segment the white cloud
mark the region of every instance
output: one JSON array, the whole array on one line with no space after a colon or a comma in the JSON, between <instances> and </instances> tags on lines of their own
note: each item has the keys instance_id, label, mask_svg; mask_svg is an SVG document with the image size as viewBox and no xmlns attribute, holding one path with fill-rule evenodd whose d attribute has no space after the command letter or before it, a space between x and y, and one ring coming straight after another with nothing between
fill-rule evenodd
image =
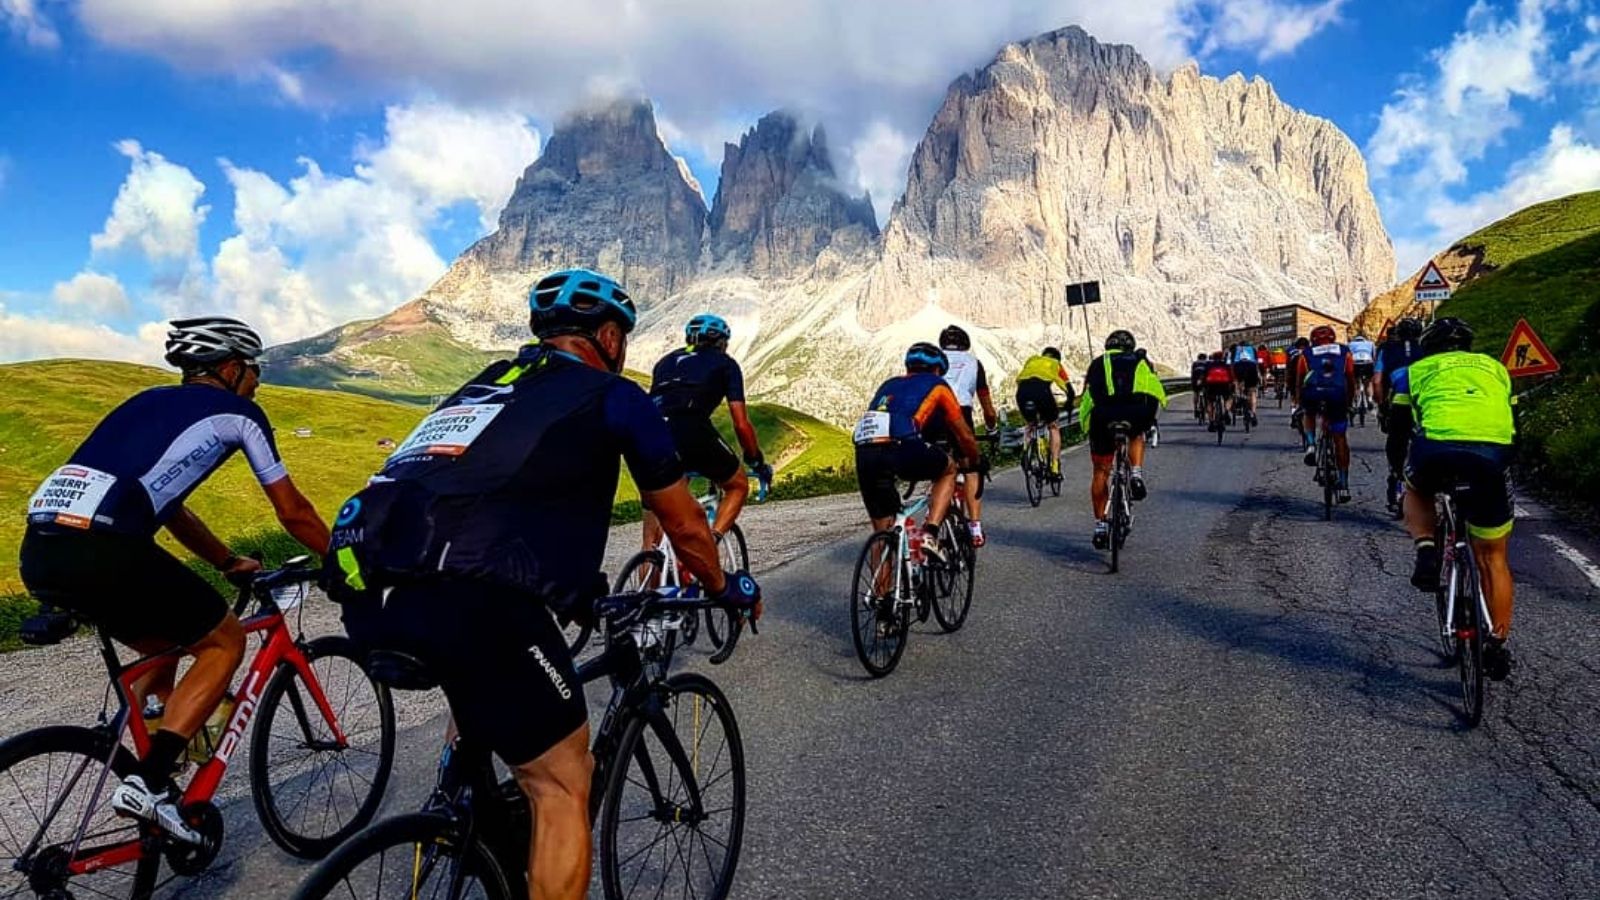
<instances>
[{"instance_id":1,"label":"white cloud","mask_svg":"<svg viewBox=\"0 0 1600 900\"><path fill-rule=\"evenodd\" d=\"M159 364L163 348L164 324L149 322L132 335L114 330L103 324L64 321L54 317L10 312L0 304L0 362L63 357L121 360Z\"/></svg>"},{"instance_id":2,"label":"white cloud","mask_svg":"<svg viewBox=\"0 0 1600 900\"><path fill-rule=\"evenodd\" d=\"M1600 85L1600 15L1592 15L1585 18L1584 27L1590 38L1570 53L1567 62L1570 78L1579 84Z\"/></svg>"},{"instance_id":3,"label":"white cloud","mask_svg":"<svg viewBox=\"0 0 1600 900\"><path fill-rule=\"evenodd\" d=\"M210 208L197 203L206 188L188 168L170 162L159 153L144 150L137 141L129 139L116 143L116 149L131 160L131 171L118 192L110 214L101 231L91 237L91 249L96 253L119 250L130 246L135 247L153 262L183 261L194 257L198 251L198 232Z\"/></svg>"},{"instance_id":4,"label":"white cloud","mask_svg":"<svg viewBox=\"0 0 1600 900\"><path fill-rule=\"evenodd\" d=\"M1494 189L1478 193L1460 202L1443 200L1428 210L1428 220L1438 234L1461 237L1489 223L1530 205L1584 191L1600 190L1600 146L1580 139L1571 127L1563 124L1552 128L1545 146L1511 167L1503 184Z\"/></svg>"},{"instance_id":5,"label":"white cloud","mask_svg":"<svg viewBox=\"0 0 1600 900\"><path fill-rule=\"evenodd\" d=\"M125 315L131 310L126 290L115 276L91 271L82 271L68 281L58 282L54 285L51 296L58 305L97 317L108 317Z\"/></svg>"},{"instance_id":6,"label":"white cloud","mask_svg":"<svg viewBox=\"0 0 1600 900\"><path fill-rule=\"evenodd\" d=\"M412 92L420 84L455 102L560 112L601 91L649 95L692 144L712 144L727 136L726 122L782 107L824 122L839 148L855 147L879 120L892 130L920 135L950 80L987 62L1003 44L1076 23L1104 41L1132 44L1157 67L1171 69L1195 54L1235 51L1263 58L1283 55L1336 21L1343 0L1144 0L1122 3L1082 0L681 0L668 3L633 0L459 0L450 4L426 0L269 0L253 3L196 3L191 0L82 0L74 9L88 31L107 44L158 56L184 67L252 76L295 68L280 92L290 99L369 91ZM840 158L840 169L867 173L873 166Z\"/></svg>"},{"instance_id":7,"label":"white cloud","mask_svg":"<svg viewBox=\"0 0 1600 900\"><path fill-rule=\"evenodd\" d=\"M886 221L892 204L897 200L906 182L908 164L915 147L914 138L881 121L876 121L870 124L865 133L851 145L850 154L856 168L856 182L870 192L880 222Z\"/></svg>"},{"instance_id":8,"label":"white cloud","mask_svg":"<svg viewBox=\"0 0 1600 900\"><path fill-rule=\"evenodd\" d=\"M59 46L59 36L52 22L42 14L37 0L0 0L0 20L10 32L32 46L49 49Z\"/></svg>"}]
</instances>

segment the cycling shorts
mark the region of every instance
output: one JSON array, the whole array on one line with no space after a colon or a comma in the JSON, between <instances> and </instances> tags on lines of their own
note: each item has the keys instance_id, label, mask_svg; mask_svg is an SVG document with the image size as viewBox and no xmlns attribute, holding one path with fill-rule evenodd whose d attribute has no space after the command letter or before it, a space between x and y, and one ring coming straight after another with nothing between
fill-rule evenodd
<instances>
[{"instance_id":1,"label":"cycling shorts","mask_svg":"<svg viewBox=\"0 0 1600 900\"><path fill-rule=\"evenodd\" d=\"M1234 394L1233 383L1220 384L1208 383L1204 385L1204 393L1207 398L1229 398Z\"/></svg>"},{"instance_id":2,"label":"cycling shorts","mask_svg":"<svg viewBox=\"0 0 1600 900\"><path fill-rule=\"evenodd\" d=\"M516 766L535 760L587 722L587 710L581 685L561 631L547 606L523 592L468 579L443 579L397 585L383 599L367 594L345 604L343 619L350 637L366 648L401 651L420 659L441 685L461 734L495 752L507 765Z\"/></svg>"},{"instance_id":3,"label":"cycling shorts","mask_svg":"<svg viewBox=\"0 0 1600 900\"><path fill-rule=\"evenodd\" d=\"M1332 400L1323 400L1307 397L1301 397L1301 408L1304 415L1327 419L1330 431L1335 434L1343 434L1348 431L1349 419L1349 405L1344 399Z\"/></svg>"},{"instance_id":4,"label":"cycling shorts","mask_svg":"<svg viewBox=\"0 0 1600 900\"><path fill-rule=\"evenodd\" d=\"M902 503L896 480L932 482L942 476L950 463L950 456L942 449L919 439L887 443L857 445L856 450L856 466L860 492L870 518L878 519L889 518L898 514Z\"/></svg>"},{"instance_id":5,"label":"cycling shorts","mask_svg":"<svg viewBox=\"0 0 1600 900\"><path fill-rule=\"evenodd\" d=\"M1386 430L1386 455L1390 468L1396 472L1403 472L1405 465L1413 432L1413 415L1410 406L1391 406L1386 410L1384 423Z\"/></svg>"},{"instance_id":6,"label":"cycling shorts","mask_svg":"<svg viewBox=\"0 0 1600 900\"><path fill-rule=\"evenodd\" d=\"M1115 435L1110 426L1115 422L1126 422L1130 424L1129 435L1132 439L1147 433L1155 422L1158 402L1154 397L1143 395L1134 399L1108 405L1095 405L1090 417L1089 439L1091 455L1103 460L1115 454Z\"/></svg>"},{"instance_id":7,"label":"cycling shorts","mask_svg":"<svg viewBox=\"0 0 1600 900\"><path fill-rule=\"evenodd\" d=\"M1233 363L1233 368L1236 379L1242 387L1249 389L1258 387L1260 383L1260 368L1258 363L1247 361Z\"/></svg>"},{"instance_id":8,"label":"cycling shorts","mask_svg":"<svg viewBox=\"0 0 1600 900\"><path fill-rule=\"evenodd\" d=\"M1049 382L1036 379L1031 379L1018 382L1015 397L1018 408L1030 425L1049 425L1057 423L1060 417L1060 410L1054 393Z\"/></svg>"},{"instance_id":9,"label":"cycling shorts","mask_svg":"<svg viewBox=\"0 0 1600 900\"><path fill-rule=\"evenodd\" d=\"M1354 362L1354 370L1357 380L1363 383L1373 378L1375 374L1375 363L1371 362Z\"/></svg>"},{"instance_id":10,"label":"cycling shorts","mask_svg":"<svg viewBox=\"0 0 1600 900\"><path fill-rule=\"evenodd\" d=\"M203 578L148 537L91 531L30 530L24 536L20 556L20 574L25 585L39 600L69 610L124 644L154 641L171 646L190 647L215 630L230 612L229 603Z\"/></svg>"},{"instance_id":11,"label":"cycling shorts","mask_svg":"<svg viewBox=\"0 0 1600 900\"><path fill-rule=\"evenodd\" d=\"M737 474L740 466L739 459L724 441L710 419L697 416L682 416L667 419L667 425L686 471L701 475L718 484L727 482Z\"/></svg>"},{"instance_id":12,"label":"cycling shorts","mask_svg":"<svg viewBox=\"0 0 1600 900\"><path fill-rule=\"evenodd\" d=\"M1513 520L1513 500L1507 475L1512 449L1506 445L1465 442L1438 441L1416 436L1412 441L1404 473L1407 486L1421 494L1430 495L1465 484L1471 491L1458 497L1461 513L1466 519L1471 537L1482 539L1501 538L1511 533Z\"/></svg>"}]
</instances>

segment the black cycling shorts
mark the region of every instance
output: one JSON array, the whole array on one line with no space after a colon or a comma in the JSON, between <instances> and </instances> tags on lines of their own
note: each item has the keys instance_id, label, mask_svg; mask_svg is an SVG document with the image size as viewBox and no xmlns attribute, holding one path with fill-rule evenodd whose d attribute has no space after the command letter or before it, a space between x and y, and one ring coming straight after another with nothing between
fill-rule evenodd
<instances>
[{"instance_id":1,"label":"black cycling shorts","mask_svg":"<svg viewBox=\"0 0 1600 900\"><path fill-rule=\"evenodd\" d=\"M1342 434L1348 432L1349 404L1343 397L1333 400L1321 399L1302 395L1300 405L1304 415L1326 419L1331 433Z\"/></svg>"},{"instance_id":2,"label":"black cycling shorts","mask_svg":"<svg viewBox=\"0 0 1600 900\"><path fill-rule=\"evenodd\" d=\"M1387 411L1385 420L1386 436L1386 457L1392 471L1399 473L1404 471L1414 426L1412 408L1407 405L1391 405Z\"/></svg>"},{"instance_id":3,"label":"black cycling shorts","mask_svg":"<svg viewBox=\"0 0 1600 900\"><path fill-rule=\"evenodd\" d=\"M587 722L587 710L581 685L562 634L546 605L525 593L463 578L405 584L394 588L385 599L369 594L345 604L344 621L349 635L364 647L395 650L418 657L442 686L460 733L495 752L507 765L516 766L536 759Z\"/></svg>"},{"instance_id":4,"label":"black cycling shorts","mask_svg":"<svg viewBox=\"0 0 1600 900\"><path fill-rule=\"evenodd\" d=\"M24 536L20 556L20 573L25 586L39 600L71 611L123 643L155 641L171 646L190 647L215 630L231 610L228 603L205 579L147 537L90 531L30 530Z\"/></svg>"},{"instance_id":5,"label":"black cycling shorts","mask_svg":"<svg viewBox=\"0 0 1600 900\"><path fill-rule=\"evenodd\" d=\"M1050 425L1058 422L1060 415L1060 410L1050 382L1037 379L1030 379L1018 382L1015 397L1018 408L1030 425Z\"/></svg>"},{"instance_id":6,"label":"black cycling shorts","mask_svg":"<svg viewBox=\"0 0 1600 900\"><path fill-rule=\"evenodd\" d=\"M1096 405L1091 412L1089 434L1090 452L1092 456L1105 457L1115 454L1115 435L1110 426L1119 421L1130 423L1129 436L1135 438L1143 436L1155 422L1158 403L1155 397L1143 396L1135 400L1106 406Z\"/></svg>"},{"instance_id":7,"label":"black cycling shorts","mask_svg":"<svg viewBox=\"0 0 1600 900\"><path fill-rule=\"evenodd\" d=\"M1365 382L1373 378L1375 374L1375 363L1366 363L1356 362L1353 367L1356 378L1361 382Z\"/></svg>"},{"instance_id":8,"label":"black cycling shorts","mask_svg":"<svg viewBox=\"0 0 1600 900\"><path fill-rule=\"evenodd\" d=\"M1483 539L1503 537L1511 531L1513 520L1513 500L1507 476L1512 449L1505 445L1465 442L1436 441L1416 436L1412 441L1404 473L1407 485L1421 494L1430 495L1462 485L1469 486L1470 492L1458 498L1461 514L1465 517L1472 537Z\"/></svg>"},{"instance_id":9,"label":"black cycling shorts","mask_svg":"<svg viewBox=\"0 0 1600 900\"><path fill-rule=\"evenodd\" d=\"M696 416L683 416L666 419L668 426L686 471L701 475L718 484L727 482L737 474L740 466L739 459L724 441L710 419Z\"/></svg>"},{"instance_id":10,"label":"black cycling shorts","mask_svg":"<svg viewBox=\"0 0 1600 900\"><path fill-rule=\"evenodd\" d=\"M874 519L891 518L899 512L902 500L896 483L897 478L907 481L934 481L944 474L952 459L943 449L919 440L909 440L891 443L865 444L856 446L856 466L860 491L869 516Z\"/></svg>"},{"instance_id":11,"label":"black cycling shorts","mask_svg":"<svg viewBox=\"0 0 1600 900\"><path fill-rule=\"evenodd\" d=\"M1233 363L1233 369L1236 379L1242 387L1249 389L1259 387L1260 381L1260 369L1258 363L1246 361L1241 361Z\"/></svg>"}]
</instances>

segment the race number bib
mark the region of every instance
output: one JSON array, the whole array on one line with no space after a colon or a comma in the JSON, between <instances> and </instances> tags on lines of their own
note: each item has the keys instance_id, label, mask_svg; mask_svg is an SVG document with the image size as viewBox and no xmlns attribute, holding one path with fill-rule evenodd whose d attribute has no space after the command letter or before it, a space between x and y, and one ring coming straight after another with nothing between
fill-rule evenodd
<instances>
[{"instance_id":1,"label":"race number bib","mask_svg":"<svg viewBox=\"0 0 1600 900\"><path fill-rule=\"evenodd\" d=\"M79 465L67 465L59 468L47 478L29 501L28 514L30 522L53 522L58 525L80 529L88 529L106 495L116 481L116 476Z\"/></svg>"},{"instance_id":2,"label":"race number bib","mask_svg":"<svg viewBox=\"0 0 1600 900\"><path fill-rule=\"evenodd\" d=\"M466 452L504 408L503 404L454 405L435 411L423 420L389 457L389 461L415 456L460 456Z\"/></svg>"},{"instance_id":3,"label":"race number bib","mask_svg":"<svg viewBox=\"0 0 1600 900\"><path fill-rule=\"evenodd\" d=\"M869 410L862 417L858 423L854 432L854 444L867 444L887 441L892 438L891 419L890 413L883 411L875 411Z\"/></svg>"},{"instance_id":4,"label":"race number bib","mask_svg":"<svg viewBox=\"0 0 1600 900\"><path fill-rule=\"evenodd\" d=\"M1311 347L1311 351L1312 355L1317 356L1338 355L1342 353L1342 348L1339 344L1333 343Z\"/></svg>"}]
</instances>

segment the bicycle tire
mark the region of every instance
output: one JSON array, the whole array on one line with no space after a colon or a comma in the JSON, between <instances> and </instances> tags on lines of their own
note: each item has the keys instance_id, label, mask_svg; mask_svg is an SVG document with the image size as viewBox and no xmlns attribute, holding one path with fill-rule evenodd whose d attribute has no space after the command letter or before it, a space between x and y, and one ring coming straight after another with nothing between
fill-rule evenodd
<instances>
[{"instance_id":1,"label":"bicycle tire","mask_svg":"<svg viewBox=\"0 0 1600 900\"><path fill-rule=\"evenodd\" d=\"M910 607L899 604L896 596L876 597L876 590L864 590L873 587L870 580L874 578L871 563L874 547L880 547L881 564L899 568L902 579L906 574L899 555L899 535L892 531L880 531L870 536L863 548L853 575L851 600L852 636L857 656L867 672L874 677L884 677L893 671L903 654L910 627Z\"/></svg>"},{"instance_id":2,"label":"bicycle tire","mask_svg":"<svg viewBox=\"0 0 1600 900\"><path fill-rule=\"evenodd\" d=\"M1123 539L1123 487L1119 471L1114 472L1110 495L1111 513L1109 519L1110 573L1120 572L1120 556Z\"/></svg>"},{"instance_id":3,"label":"bicycle tire","mask_svg":"<svg viewBox=\"0 0 1600 900\"><path fill-rule=\"evenodd\" d=\"M643 896L690 896L721 900L728 896L739 860L746 809L744 753L737 722L726 698L711 680L696 673L679 673L662 683L661 709L654 713L648 708L630 718L612 759L599 815L601 880L606 899L617 900L633 896L633 887L644 887ZM696 853L690 834L690 849L669 856L664 846L659 887L644 876L655 855L650 849L664 840L661 832L670 826L672 834L683 828L702 838ZM659 821L656 840L625 857L626 850L619 849L619 832L624 824L648 819ZM725 838L706 841L695 814L709 817L726 811L728 821ZM709 752L700 746L711 725L700 725L707 708L721 727L725 745ZM650 792L649 813L632 818L624 808L631 788ZM694 876L688 871L701 858L707 862L709 881L704 891L689 888ZM677 724L684 713L690 716L695 741L693 747L684 747ZM668 889L666 880L682 871L686 876L683 890ZM624 873L624 866L643 857L637 874ZM689 784L696 785L701 796L697 810ZM663 797L660 769L670 767ZM713 861L714 843L722 848L720 863ZM646 735L654 735L656 747L647 746ZM725 753L726 771L717 775Z\"/></svg>"},{"instance_id":4,"label":"bicycle tire","mask_svg":"<svg viewBox=\"0 0 1600 900\"><path fill-rule=\"evenodd\" d=\"M1042 462L1039 457L1038 440L1035 438L1027 443L1021 467L1024 475L1026 495L1032 507L1038 507L1043 499L1043 483L1041 478Z\"/></svg>"},{"instance_id":5,"label":"bicycle tire","mask_svg":"<svg viewBox=\"0 0 1600 900\"><path fill-rule=\"evenodd\" d=\"M299 673L289 662L280 663L262 695L257 719L252 727L249 771L252 797L256 813L270 839L289 854L304 859L319 859L371 822L381 804L391 771L395 749L395 718L390 688L373 681L354 642L340 636L326 636L307 643L302 650L315 671L318 662L339 659L347 661L371 690L378 748L371 775L362 774L353 762L373 753L360 745L371 732L357 726L360 720L350 712L353 692L361 687L354 678L341 689L327 673L316 677L350 744L345 748L320 749L307 744L331 744L332 732L309 694L299 687ZM296 770L275 785L270 769L274 758L273 725L287 697L300 738L297 748L293 737L283 740L295 749L307 751L292 765L309 762L303 771L310 777L299 800L285 806L279 793L300 775ZM349 786L355 810L330 832L316 833L296 830L288 821L297 809L308 809L312 797L324 793L316 779L324 774L331 778L326 790L329 803L320 817L302 815L302 826L329 820L328 811L341 785ZM366 797L355 796L365 781Z\"/></svg>"},{"instance_id":6,"label":"bicycle tire","mask_svg":"<svg viewBox=\"0 0 1600 900\"><path fill-rule=\"evenodd\" d=\"M76 882L79 896L150 898L162 863L153 830L132 820L117 818L109 808L109 793L137 764L133 754L118 746L113 754L114 739L107 731L73 726L52 726L25 732L0 743L0 856L10 859L0 870L0 896L35 896L28 886L31 873L18 870L16 861L43 826L46 837L30 860L34 863L64 867L72 842L76 839L85 809L94 808L102 815L91 821L86 832L95 836L96 849L148 838L140 857L129 865L109 867L60 881L61 896L69 896ZM47 799L43 802L19 799L25 785L35 784L42 777ZM111 772L102 789L104 797L89 793L98 788L106 759L111 759ZM36 811L55 808L59 816L41 824L35 817ZM78 764L59 765L55 757L78 757ZM53 795L51 786L59 774L61 795ZM49 756L49 761L31 767L28 763ZM105 841L108 835L121 834L122 840ZM79 846L80 859L87 848Z\"/></svg>"},{"instance_id":7,"label":"bicycle tire","mask_svg":"<svg viewBox=\"0 0 1600 900\"><path fill-rule=\"evenodd\" d=\"M513 894L508 877L488 847L476 837L464 842L457 822L439 813L412 813L385 820L369 827L335 850L307 876L293 896L295 900L318 900L335 897L351 900L362 897L422 896L454 898L467 896L489 900L519 900L525 893ZM410 887L399 890L360 892L353 880L365 884L366 878L357 878L364 864L376 859L379 869L372 875L383 888L386 870L404 880L409 872ZM436 873L453 875L459 873L463 881L470 879L480 887L479 892L451 891L443 884L444 895L423 891L428 877ZM384 864L389 849L399 850L394 867ZM463 863L463 868L439 870L440 861Z\"/></svg>"},{"instance_id":8,"label":"bicycle tire","mask_svg":"<svg viewBox=\"0 0 1600 900\"><path fill-rule=\"evenodd\" d=\"M1435 585L1436 617L1438 628L1438 637L1442 658L1445 664L1456 664L1457 644L1451 622L1447 620L1448 585L1441 577ZM1441 552L1448 546L1447 541L1453 541L1453 537L1442 527L1437 527L1435 547Z\"/></svg>"},{"instance_id":9,"label":"bicycle tire","mask_svg":"<svg viewBox=\"0 0 1600 900\"><path fill-rule=\"evenodd\" d=\"M1477 590L1476 564L1468 548L1451 563L1452 578L1457 580L1457 593L1458 615L1464 612L1465 630L1458 628L1457 643L1457 661L1463 697L1464 721L1469 728L1480 724L1484 708L1483 625L1479 613Z\"/></svg>"},{"instance_id":10,"label":"bicycle tire","mask_svg":"<svg viewBox=\"0 0 1600 900\"><path fill-rule=\"evenodd\" d=\"M1225 409L1220 398L1214 400L1213 415L1213 426L1216 436L1216 443L1220 446L1223 442L1226 425Z\"/></svg>"},{"instance_id":11,"label":"bicycle tire","mask_svg":"<svg viewBox=\"0 0 1600 900\"><path fill-rule=\"evenodd\" d=\"M739 526L735 524L719 542L719 558L724 571L749 571L749 564L746 540ZM709 637L713 646L719 650L733 627L733 621L736 613L726 610L716 610L706 609L705 614L705 621Z\"/></svg>"},{"instance_id":12,"label":"bicycle tire","mask_svg":"<svg viewBox=\"0 0 1600 900\"><path fill-rule=\"evenodd\" d=\"M949 633L961 629L969 613L975 576L976 554L964 516L953 514L941 525L941 535L950 558L946 565L939 568L936 574L938 587L933 604L934 617L944 632Z\"/></svg>"}]
</instances>

